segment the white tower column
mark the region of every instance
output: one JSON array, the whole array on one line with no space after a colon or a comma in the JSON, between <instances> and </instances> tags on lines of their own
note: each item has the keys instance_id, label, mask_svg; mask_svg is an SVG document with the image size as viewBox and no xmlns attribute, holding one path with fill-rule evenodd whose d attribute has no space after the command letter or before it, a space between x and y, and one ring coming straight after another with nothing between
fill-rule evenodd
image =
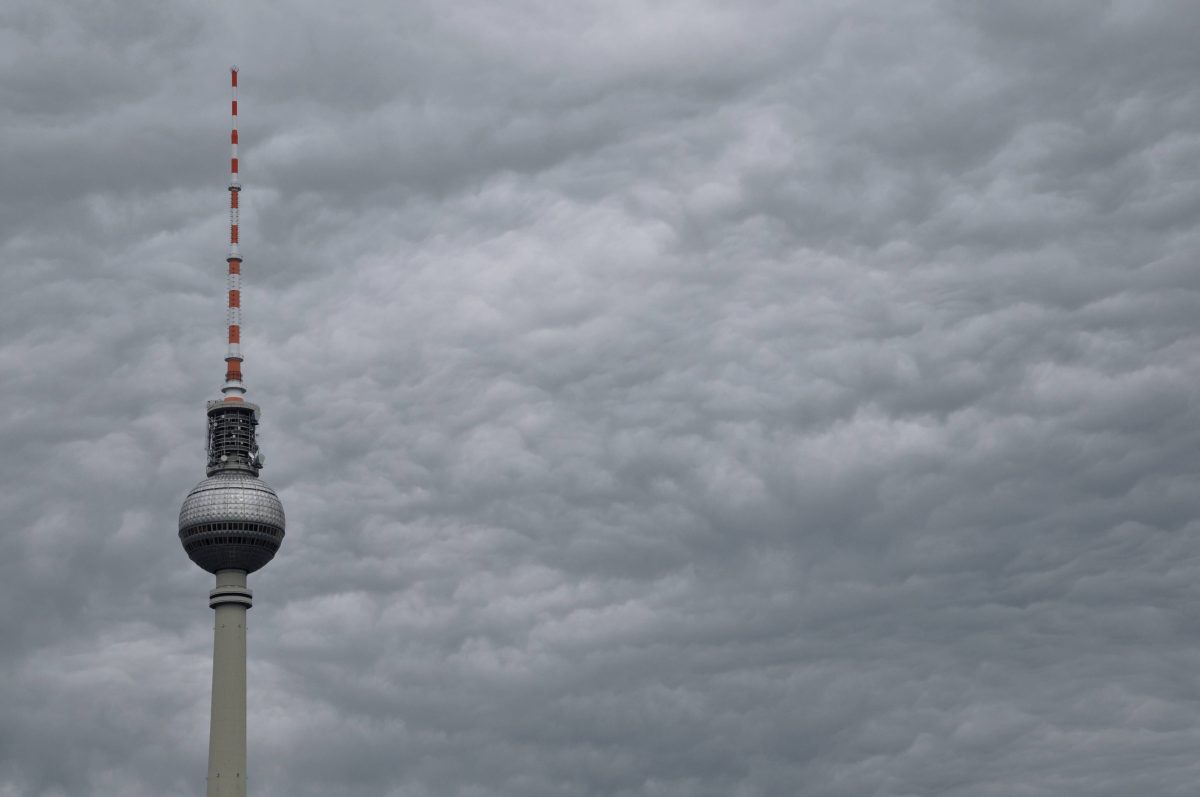
<instances>
[{"instance_id":1,"label":"white tower column","mask_svg":"<svg viewBox=\"0 0 1200 797\"><path fill-rule=\"evenodd\" d=\"M247 611L252 605L252 593L247 587L247 573L241 570L221 570L216 573L216 588L210 592L210 605L215 611L214 650L207 797L246 797L247 732L246 719L246 625Z\"/></svg>"}]
</instances>

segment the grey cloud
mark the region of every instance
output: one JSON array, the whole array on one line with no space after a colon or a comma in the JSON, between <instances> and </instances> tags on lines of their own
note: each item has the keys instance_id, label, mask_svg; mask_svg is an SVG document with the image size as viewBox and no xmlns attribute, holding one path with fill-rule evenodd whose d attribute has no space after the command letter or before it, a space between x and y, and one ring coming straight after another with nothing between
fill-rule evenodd
<instances>
[{"instance_id":1,"label":"grey cloud","mask_svg":"<svg viewBox=\"0 0 1200 797\"><path fill-rule=\"evenodd\" d=\"M287 507L290 533L278 560L255 576L251 634L251 792L264 795L837 795L1186 794L1195 782L1195 401L1196 15L1188 4L704 5L418 5L369 8L157 5L87 8L59 3L6 11L4 194L0 201L1 503L7 554L0 560L1 663L0 794L193 794L203 785L211 640L204 578L180 552L172 530L179 500L201 475L202 405L221 379L226 65L242 65L246 371L253 398L264 406L265 473Z\"/></svg>"}]
</instances>

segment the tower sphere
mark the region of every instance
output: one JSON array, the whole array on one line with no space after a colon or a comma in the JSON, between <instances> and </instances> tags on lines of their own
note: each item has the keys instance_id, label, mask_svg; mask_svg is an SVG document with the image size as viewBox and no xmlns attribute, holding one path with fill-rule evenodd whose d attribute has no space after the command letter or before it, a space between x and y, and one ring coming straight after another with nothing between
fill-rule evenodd
<instances>
[{"instance_id":1,"label":"tower sphere","mask_svg":"<svg viewBox=\"0 0 1200 797\"><path fill-rule=\"evenodd\" d=\"M238 471L219 471L198 484L184 500L179 516L179 535L182 545L194 563L213 574L221 570L240 570L250 573L259 569L272 559L279 548L285 533L285 518L281 502L272 488L252 474Z\"/></svg>"}]
</instances>

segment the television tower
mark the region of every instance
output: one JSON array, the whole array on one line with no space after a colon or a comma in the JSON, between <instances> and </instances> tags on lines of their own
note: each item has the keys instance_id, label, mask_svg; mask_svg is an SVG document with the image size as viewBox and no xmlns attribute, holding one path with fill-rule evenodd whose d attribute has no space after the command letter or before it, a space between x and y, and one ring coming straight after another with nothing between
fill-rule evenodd
<instances>
[{"instance_id":1,"label":"television tower","mask_svg":"<svg viewBox=\"0 0 1200 797\"><path fill-rule=\"evenodd\" d=\"M246 797L246 615L253 602L246 576L266 565L278 551L285 533L285 517L279 497L257 476L264 463L254 436L260 413L258 406L243 399L246 389L242 381L240 293L241 256L238 243L238 201L239 197L237 107L238 69L231 68L232 110L230 201L230 236L228 258L228 344L223 399L208 401L207 477L190 492L179 510L179 539L192 561L216 577L215 588L209 593L209 606L215 610L214 650L207 797Z\"/></svg>"}]
</instances>

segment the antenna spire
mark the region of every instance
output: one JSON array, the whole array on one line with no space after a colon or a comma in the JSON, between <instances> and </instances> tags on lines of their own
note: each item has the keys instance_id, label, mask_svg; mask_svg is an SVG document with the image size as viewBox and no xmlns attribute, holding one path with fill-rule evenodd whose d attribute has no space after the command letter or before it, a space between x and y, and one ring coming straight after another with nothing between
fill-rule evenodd
<instances>
[{"instance_id":1,"label":"antenna spire","mask_svg":"<svg viewBox=\"0 0 1200 797\"><path fill-rule=\"evenodd\" d=\"M232 123L231 134L231 174L228 188L230 195L230 237L228 258L228 303L227 310L228 342L225 382L221 390L227 402L241 402L246 389L242 381L241 364L243 359L240 348L241 313L240 300L240 278L242 258L240 254L238 242L239 228L239 196L240 190L238 158L238 69L236 65L231 68L232 103L231 108Z\"/></svg>"}]
</instances>

